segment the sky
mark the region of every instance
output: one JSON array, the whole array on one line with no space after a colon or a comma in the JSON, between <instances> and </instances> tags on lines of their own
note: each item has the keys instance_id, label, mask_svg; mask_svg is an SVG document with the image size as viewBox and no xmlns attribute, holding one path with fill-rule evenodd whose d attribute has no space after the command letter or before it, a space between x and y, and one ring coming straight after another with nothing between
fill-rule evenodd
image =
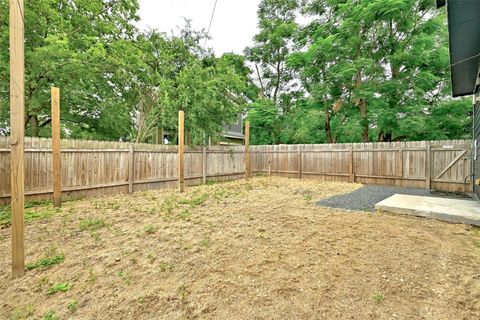
<instances>
[{"instance_id":1,"label":"sky","mask_svg":"<svg viewBox=\"0 0 480 320\"><path fill-rule=\"evenodd\" d=\"M252 45L252 38L257 32L257 19L256 12L260 0L218 0L217 5L210 33L212 39L207 42L207 47L212 47L218 56L226 52L242 53L246 46ZM184 26L184 18L192 19L192 25L195 30L208 29L209 24L215 0L139 0L140 6L139 14L141 19L139 27L145 29L149 27L161 31L169 33L177 30L177 26Z\"/></svg>"}]
</instances>

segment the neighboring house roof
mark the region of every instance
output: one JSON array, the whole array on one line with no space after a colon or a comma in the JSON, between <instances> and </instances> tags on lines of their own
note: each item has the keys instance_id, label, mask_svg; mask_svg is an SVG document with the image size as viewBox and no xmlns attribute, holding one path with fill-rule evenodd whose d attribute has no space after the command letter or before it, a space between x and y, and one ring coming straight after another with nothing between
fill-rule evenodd
<instances>
[{"instance_id":1,"label":"neighboring house roof","mask_svg":"<svg viewBox=\"0 0 480 320\"><path fill-rule=\"evenodd\" d=\"M450 53L450 57L452 84L452 93L454 97L473 94L474 91L480 65L480 0L437 0L437 7L441 7L447 4Z\"/></svg>"},{"instance_id":2,"label":"neighboring house roof","mask_svg":"<svg viewBox=\"0 0 480 320\"><path fill-rule=\"evenodd\" d=\"M243 115L241 112L237 117L237 122L233 124L227 125L224 128L223 136L229 138L233 138L244 139L243 128Z\"/></svg>"}]
</instances>

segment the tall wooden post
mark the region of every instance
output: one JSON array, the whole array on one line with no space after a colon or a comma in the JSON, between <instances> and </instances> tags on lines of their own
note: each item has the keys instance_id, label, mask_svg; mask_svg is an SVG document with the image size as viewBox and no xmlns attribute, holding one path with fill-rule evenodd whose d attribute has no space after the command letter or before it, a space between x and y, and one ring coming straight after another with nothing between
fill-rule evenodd
<instances>
[{"instance_id":1,"label":"tall wooden post","mask_svg":"<svg viewBox=\"0 0 480 320\"><path fill-rule=\"evenodd\" d=\"M247 178L247 180L250 176L250 157L249 140L249 136L250 128L248 119L245 123L245 155L244 159L245 163L244 165L245 169L245 178Z\"/></svg>"},{"instance_id":2,"label":"tall wooden post","mask_svg":"<svg viewBox=\"0 0 480 320\"><path fill-rule=\"evenodd\" d=\"M24 100L24 75L25 71L24 56L24 0L10 0L9 3L10 65L10 118L11 134L10 138L11 150L11 196L12 220L12 230L11 234L12 244L12 277L17 278L25 275L24 234L24 177L25 173L24 166L24 123L25 119Z\"/></svg>"},{"instance_id":3,"label":"tall wooden post","mask_svg":"<svg viewBox=\"0 0 480 320\"><path fill-rule=\"evenodd\" d=\"M180 110L179 113L179 117L178 138L178 166L179 186L179 192L184 192L184 111Z\"/></svg>"},{"instance_id":4,"label":"tall wooden post","mask_svg":"<svg viewBox=\"0 0 480 320\"><path fill-rule=\"evenodd\" d=\"M60 92L59 88L53 87L51 89L51 93L52 131L52 161L53 183L53 203L54 207L61 207L61 182L62 178L61 173L61 157L60 124Z\"/></svg>"}]
</instances>

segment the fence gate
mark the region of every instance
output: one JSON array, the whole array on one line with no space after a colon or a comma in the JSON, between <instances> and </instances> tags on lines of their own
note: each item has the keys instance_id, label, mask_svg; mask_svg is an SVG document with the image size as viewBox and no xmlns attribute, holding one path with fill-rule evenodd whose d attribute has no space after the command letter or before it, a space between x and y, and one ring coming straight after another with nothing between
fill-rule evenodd
<instances>
[{"instance_id":1,"label":"fence gate","mask_svg":"<svg viewBox=\"0 0 480 320\"><path fill-rule=\"evenodd\" d=\"M456 183L465 184L464 189L466 191L471 191L471 179L469 178L470 172L471 153L470 146L454 145L445 145L441 146L435 146L430 149L430 175L433 189L438 189L439 184Z\"/></svg>"}]
</instances>

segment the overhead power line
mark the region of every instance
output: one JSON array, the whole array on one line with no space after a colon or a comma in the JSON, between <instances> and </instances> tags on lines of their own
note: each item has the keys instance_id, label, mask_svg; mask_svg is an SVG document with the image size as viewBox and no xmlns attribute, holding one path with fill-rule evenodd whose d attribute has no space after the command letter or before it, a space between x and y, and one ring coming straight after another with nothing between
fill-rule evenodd
<instances>
[{"instance_id":1,"label":"overhead power line","mask_svg":"<svg viewBox=\"0 0 480 320\"><path fill-rule=\"evenodd\" d=\"M208 38L209 37L212 24L215 13L218 0L215 0L215 1L212 12L209 24L207 31L207 34L204 42L204 46L203 47L205 48Z\"/></svg>"}]
</instances>

